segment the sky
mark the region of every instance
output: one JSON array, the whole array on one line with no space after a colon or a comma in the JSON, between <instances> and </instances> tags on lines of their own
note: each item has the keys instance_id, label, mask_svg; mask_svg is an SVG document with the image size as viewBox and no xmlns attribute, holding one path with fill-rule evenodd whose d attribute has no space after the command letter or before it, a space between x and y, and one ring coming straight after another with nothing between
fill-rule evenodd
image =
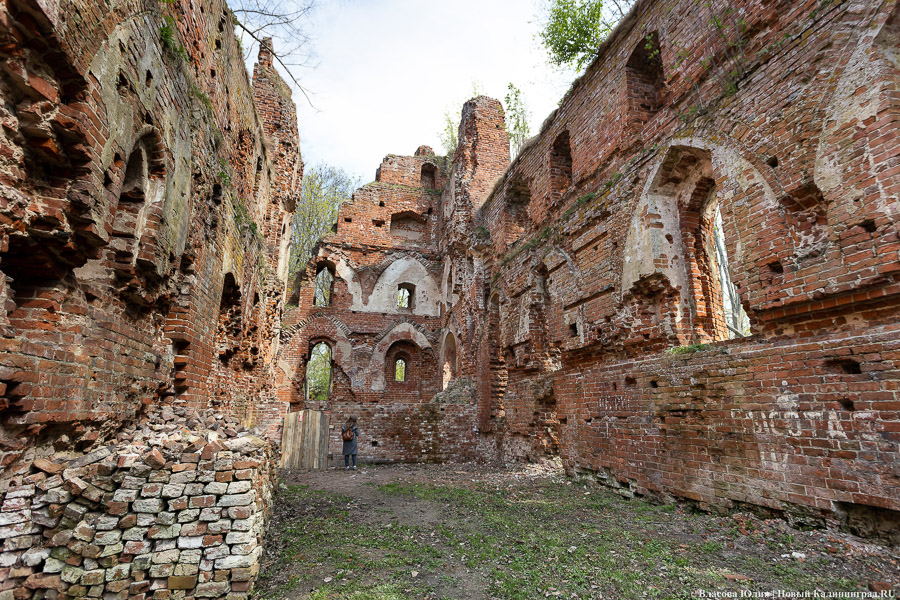
<instances>
[{"instance_id":1,"label":"sky","mask_svg":"<svg viewBox=\"0 0 900 600\"><path fill-rule=\"evenodd\" d=\"M338 166L366 182L374 180L375 171L386 154L412 155L423 143L443 155L439 138L447 111L454 115L477 87L478 92L503 101L510 81L519 87L530 114L531 133L536 132L575 78L575 72L562 73L547 64L546 54L535 38L539 11L544 0L451 0L447 3L424 0L323 0L309 21L316 67L295 72L310 95L314 108L295 90L293 96L298 108L302 156L307 167L320 163Z\"/></svg>"}]
</instances>

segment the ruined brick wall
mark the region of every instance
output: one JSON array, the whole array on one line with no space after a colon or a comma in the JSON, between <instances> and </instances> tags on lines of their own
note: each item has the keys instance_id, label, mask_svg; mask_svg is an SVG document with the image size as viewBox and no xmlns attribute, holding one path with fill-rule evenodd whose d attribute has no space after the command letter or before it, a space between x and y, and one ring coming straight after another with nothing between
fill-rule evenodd
<instances>
[{"instance_id":1,"label":"ruined brick wall","mask_svg":"<svg viewBox=\"0 0 900 600\"><path fill-rule=\"evenodd\" d=\"M214 404L242 416L246 424L281 420L277 404L258 402L278 343L277 330L284 295L285 231L302 174L293 104L283 83L272 68L269 48L265 44L251 85L226 5L220 2L205 3L201 12L189 3L63 1L49 4L15 0L0 7L3 70L0 76L0 94L4 99L0 137L0 263L3 303L0 371L0 463L10 474L25 468L62 436L81 450L109 436L124 421L134 418L144 405L181 399L198 408Z\"/></svg>"},{"instance_id":2,"label":"ruined brick wall","mask_svg":"<svg viewBox=\"0 0 900 600\"><path fill-rule=\"evenodd\" d=\"M841 521L855 532L893 541L900 509L898 369L898 234L900 71L896 58L900 13L896 2L751 2L709 3L641 1L485 200L476 225L486 227L485 288L463 289L462 296L484 296L479 423L504 420L494 434L481 436L483 448L500 456L558 448L569 472L588 473L630 494L686 498L713 509L748 505L813 523ZM729 321L728 278L746 314L750 332Z\"/></svg>"},{"instance_id":3,"label":"ruined brick wall","mask_svg":"<svg viewBox=\"0 0 900 600\"><path fill-rule=\"evenodd\" d=\"M225 2L105 2L11 0L0 6L0 121L0 337L0 598L100 597L117 598L171 597L245 597L252 586L274 477L273 448L249 432L275 436L285 408L270 385L286 286L287 230L302 176L295 108L288 89L273 68L271 41L263 42L251 84Z\"/></svg>"},{"instance_id":4,"label":"ruined brick wall","mask_svg":"<svg viewBox=\"0 0 900 600\"><path fill-rule=\"evenodd\" d=\"M351 201L340 208L335 232L325 237L314 251L304 282L299 291L298 307L286 313L279 358L279 398L294 409L307 408L326 411L332 418L329 452L338 457L341 451L340 427L347 415L357 415L361 431L360 456L364 461L452 460L471 459L474 455L473 398L435 397L444 388L439 366L443 363L441 327L444 303L441 293L442 262L439 248L441 187L446 186L450 169L445 158L435 156L429 147L420 147L415 156L387 155L377 171L376 181L357 190ZM326 402L306 398L306 366L312 349L321 342L329 345L332 363L332 386ZM335 276L330 305L315 306L315 276L321 269L329 269ZM413 286L409 307L398 307L398 287ZM397 358L406 361L406 381L395 381Z\"/></svg>"}]
</instances>

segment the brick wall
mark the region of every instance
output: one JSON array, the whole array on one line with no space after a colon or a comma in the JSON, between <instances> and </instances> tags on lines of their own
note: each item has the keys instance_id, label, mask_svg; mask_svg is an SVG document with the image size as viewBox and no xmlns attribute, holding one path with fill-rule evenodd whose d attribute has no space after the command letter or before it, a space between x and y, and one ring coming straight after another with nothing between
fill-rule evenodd
<instances>
[{"instance_id":1,"label":"brick wall","mask_svg":"<svg viewBox=\"0 0 900 600\"><path fill-rule=\"evenodd\" d=\"M278 422L280 412L263 390L278 342L276 330L283 304L286 254L285 226L289 221L302 175L295 111L289 92L272 67L270 46L264 45L251 84L225 3L212 1L197 13L190 3L98 2L65 1L51 4L14 0L0 7L1 61L11 66L0 75L4 127L0 135L0 268L3 272L0 365L0 463L9 477L27 466L62 435L77 448L85 448L109 435L119 423L135 418L145 405L181 399L198 408L213 405L240 415L246 424ZM226 276L235 284L237 300L222 308ZM221 323L228 310L239 326L229 335Z\"/></svg>"}]
</instances>

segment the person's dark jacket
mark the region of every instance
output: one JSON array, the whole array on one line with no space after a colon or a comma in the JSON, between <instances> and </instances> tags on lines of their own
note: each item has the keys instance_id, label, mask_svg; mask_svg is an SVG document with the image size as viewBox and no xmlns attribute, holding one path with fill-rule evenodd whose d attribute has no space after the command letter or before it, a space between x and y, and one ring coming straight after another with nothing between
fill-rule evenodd
<instances>
[{"instance_id":1,"label":"person's dark jacket","mask_svg":"<svg viewBox=\"0 0 900 600\"><path fill-rule=\"evenodd\" d=\"M343 441L343 446L342 455L354 455L358 454L358 444L357 442L359 434L359 430L357 426L353 425L352 429L354 433L353 439L348 441ZM347 429L347 425L344 425L341 430L342 434Z\"/></svg>"}]
</instances>

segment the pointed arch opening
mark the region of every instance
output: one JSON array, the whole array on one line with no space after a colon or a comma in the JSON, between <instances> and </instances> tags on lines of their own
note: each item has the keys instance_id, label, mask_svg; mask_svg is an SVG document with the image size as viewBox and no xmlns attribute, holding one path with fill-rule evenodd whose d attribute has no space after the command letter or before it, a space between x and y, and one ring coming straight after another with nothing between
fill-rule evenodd
<instances>
[{"instance_id":1,"label":"pointed arch opening","mask_svg":"<svg viewBox=\"0 0 900 600\"><path fill-rule=\"evenodd\" d=\"M335 277L335 268L333 264L329 262L323 262L318 265L315 279L314 296L314 306L319 307L326 307L331 306L332 300Z\"/></svg>"}]
</instances>

